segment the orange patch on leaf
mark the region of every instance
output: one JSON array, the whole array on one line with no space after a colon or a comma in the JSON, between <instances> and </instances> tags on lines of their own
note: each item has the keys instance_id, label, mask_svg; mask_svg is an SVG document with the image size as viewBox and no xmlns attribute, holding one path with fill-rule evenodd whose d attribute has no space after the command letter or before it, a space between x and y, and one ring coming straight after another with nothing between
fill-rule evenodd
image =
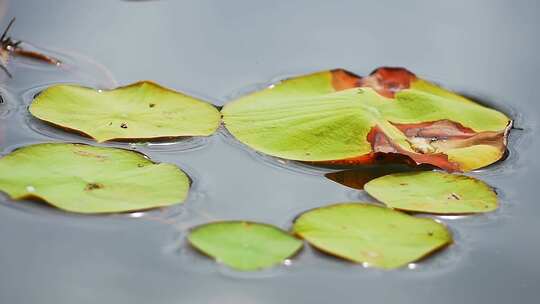
<instances>
[{"instance_id":1,"label":"orange patch on leaf","mask_svg":"<svg viewBox=\"0 0 540 304\"><path fill-rule=\"evenodd\" d=\"M375 90L381 95L389 98L393 98L395 93L402 90L410 88L411 83L417 79L416 75L404 68L394 67L382 67L375 70L369 75L360 79L360 87L369 87Z\"/></svg>"},{"instance_id":2,"label":"orange patch on leaf","mask_svg":"<svg viewBox=\"0 0 540 304\"><path fill-rule=\"evenodd\" d=\"M357 87L361 86L360 85L360 77L352 73L342 69L336 69L331 71L332 77L332 85L335 90L339 91Z\"/></svg>"},{"instance_id":3,"label":"orange patch on leaf","mask_svg":"<svg viewBox=\"0 0 540 304\"><path fill-rule=\"evenodd\" d=\"M505 132L482 132L478 133L455 122L447 120L432 121L413 124L393 124L407 137L411 150L405 149L396 144L377 126L372 128L366 138L372 147L372 152L367 154L345 159L319 162L316 164L327 165L366 165L386 163L406 163L412 165L418 165L425 164L435 166L450 172L461 171L460 164L450 161L445 152L449 150L477 145L491 145L501 150L505 150Z\"/></svg>"}]
</instances>

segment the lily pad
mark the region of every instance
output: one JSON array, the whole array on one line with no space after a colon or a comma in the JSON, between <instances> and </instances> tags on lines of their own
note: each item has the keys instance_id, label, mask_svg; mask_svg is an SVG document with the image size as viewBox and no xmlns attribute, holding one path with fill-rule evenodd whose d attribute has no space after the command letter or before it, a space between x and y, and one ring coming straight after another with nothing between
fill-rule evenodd
<instances>
[{"instance_id":1,"label":"lily pad","mask_svg":"<svg viewBox=\"0 0 540 304\"><path fill-rule=\"evenodd\" d=\"M502 158L506 150L506 137L512 121L501 112L488 108L419 78L403 68L380 68L367 77L360 77L343 70L325 71L286 80L262 91L245 96L228 104L222 109L223 121L230 133L243 143L256 150L274 156L292 160L311 162L318 164L343 164L350 165L374 163L383 155L398 155L416 164L430 164L449 171L468 171L488 165Z\"/></svg>"},{"instance_id":2,"label":"lily pad","mask_svg":"<svg viewBox=\"0 0 540 304\"><path fill-rule=\"evenodd\" d=\"M398 268L428 255L452 242L452 236L445 226L431 219L414 217L391 209L363 203L343 203L311 210L301 215L294 223L293 231L314 246L322 251L353 262L366 264L375 267L389 269Z\"/></svg>"},{"instance_id":3,"label":"lily pad","mask_svg":"<svg viewBox=\"0 0 540 304\"><path fill-rule=\"evenodd\" d=\"M303 247L303 242L278 228L270 225L243 221L226 221L207 224L192 229L188 237L189 242L197 249L220 262L232 268L243 271L252 271L270 267L280 263L294 254Z\"/></svg>"},{"instance_id":4,"label":"lily pad","mask_svg":"<svg viewBox=\"0 0 540 304\"><path fill-rule=\"evenodd\" d=\"M377 178L364 185L365 190L371 195L391 208L409 211L442 214L460 214L490 212L498 208L497 196L491 187L479 180L471 177L438 172L409 172L392 174Z\"/></svg>"},{"instance_id":5,"label":"lily pad","mask_svg":"<svg viewBox=\"0 0 540 304\"><path fill-rule=\"evenodd\" d=\"M41 199L60 209L80 213L103 213L132 211L173 205L181 203L185 200L190 186L190 181L187 175L175 165L162 163L157 165L141 154L123 149L99 147L77 144L46 143L34 145L18 149L6 156L0 158L0 191L6 192L11 198L19 200L31 198Z\"/></svg>"},{"instance_id":6,"label":"lily pad","mask_svg":"<svg viewBox=\"0 0 540 304\"><path fill-rule=\"evenodd\" d=\"M208 136L214 133L220 124L220 114L214 106L191 97L160 86L151 82L145 81L108 91L97 90L73 85L55 85L45 90L35 98L29 109L32 115L49 123L85 134L100 142L111 140L146 139L155 139L190 136Z\"/></svg>"}]
</instances>

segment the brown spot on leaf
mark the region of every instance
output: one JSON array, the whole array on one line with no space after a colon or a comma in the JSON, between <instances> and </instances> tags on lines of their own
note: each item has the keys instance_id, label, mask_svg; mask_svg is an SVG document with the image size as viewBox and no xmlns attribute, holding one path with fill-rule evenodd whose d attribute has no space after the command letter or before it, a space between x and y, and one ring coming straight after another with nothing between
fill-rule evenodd
<instances>
[{"instance_id":1,"label":"brown spot on leaf","mask_svg":"<svg viewBox=\"0 0 540 304\"><path fill-rule=\"evenodd\" d=\"M95 153L90 152L81 150L75 150L74 153L81 156L85 157L89 157L96 158L102 160L104 160L108 158L107 156L103 155L102 155Z\"/></svg>"},{"instance_id":2,"label":"brown spot on leaf","mask_svg":"<svg viewBox=\"0 0 540 304\"><path fill-rule=\"evenodd\" d=\"M150 108L154 108L155 106L155 104L154 103L150 103L149 106Z\"/></svg>"},{"instance_id":3,"label":"brown spot on leaf","mask_svg":"<svg viewBox=\"0 0 540 304\"><path fill-rule=\"evenodd\" d=\"M127 123L123 123L119 126L122 128L125 129L129 128L128 127Z\"/></svg>"},{"instance_id":4,"label":"brown spot on leaf","mask_svg":"<svg viewBox=\"0 0 540 304\"><path fill-rule=\"evenodd\" d=\"M104 188L104 185L99 183L88 183L85 188L84 190L86 191L90 191Z\"/></svg>"},{"instance_id":5,"label":"brown spot on leaf","mask_svg":"<svg viewBox=\"0 0 540 304\"><path fill-rule=\"evenodd\" d=\"M459 200L461 200L461 197L456 193L451 193L448 197L448 199Z\"/></svg>"}]
</instances>

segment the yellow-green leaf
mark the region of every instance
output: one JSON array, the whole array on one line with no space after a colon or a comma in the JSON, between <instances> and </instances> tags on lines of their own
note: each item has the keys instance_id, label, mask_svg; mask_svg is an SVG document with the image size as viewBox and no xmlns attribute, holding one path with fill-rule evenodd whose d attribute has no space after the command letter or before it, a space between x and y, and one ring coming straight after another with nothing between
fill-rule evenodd
<instances>
[{"instance_id":1,"label":"yellow-green leaf","mask_svg":"<svg viewBox=\"0 0 540 304\"><path fill-rule=\"evenodd\" d=\"M34 145L18 149L6 156L0 158L0 191L6 192L12 199L20 200L30 198L39 198L58 208L68 211L80 213L103 213L133 211L179 204L185 200L190 186L190 181L187 175L175 165L162 163L154 163L140 153L114 148L97 147L79 144L46 143Z\"/></svg>"},{"instance_id":2,"label":"yellow-green leaf","mask_svg":"<svg viewBox=\"0 0 540 304\"><path fill-rule=\"evenodd\" d=\"M397 268L419 259L439 249L452 242L452 236L445 226L431 219L414 217L391 209L363 203L342 203L311 210L301 215L294 223L293 231L314 246L322 251L353 262L362 263L375 267L389 269Z\"/></svg>"},{"instance_id":3,"label":"yellow-green leaf","mask_svg":"<svg viewBox=\"0 0 540 304\"><path fill-rule=\"evenodd\" d=\"M491 187L479 180L471 177L438 172L408 172L388 175L374 179L364 185L364 189L371 195L391 208L409 211L442 214L458 214L490 212L498 208L497 196Z\"/></svg>"},{"instance_id":4,"label":"yellow-green leaf","mask_svg":"<svg viewBox=\"0 0 540 304\"><path fill-rule=\"evenodd\" d=\"M100 142L111 140L146 139L156 139L189 136L208 136L214 133L220 123L220 114L214 106L178 92L165 88L151 82L140 82L108 91L97 90L73 85L56 85L46 89L36 97L29 109L32 115L49 123L85 134Z\"/></svg>"},{"instance_id":5,"label":"yellow-green leaf","mask_svg":"<svg viewBox=\"0 0 540 304\"><path fill-rule=\"evenodd\" d=\"M188 237L189 242L197 249L220 262L232 268L243 271L252 271L267 268L279 264L302 248L303 242L276 227L265 224L242 221L225 221L206 224L192 229Z\"/></svg>"},{"instance_id":6,"label":"yellow-green leaf","mask_svg":"<svg viewBox=\"0 0 540 304\"><path fill-rule=\"evenodd\" d=\"M506 139L511 120L501 112L488 108L419 78L405 69L397 68L381 68L364 78L342 70L326 71L290 79L274 85L266 89L240 98L228 104L222 109L223 121L230 133L243 143L256 150L270 155L288 159L326 164L364 164L376 162L382 156L400 155L402 160L437 166L448 171L467 171L488 165L502 158L506 150Z\"/></svg>"}]
</instances>

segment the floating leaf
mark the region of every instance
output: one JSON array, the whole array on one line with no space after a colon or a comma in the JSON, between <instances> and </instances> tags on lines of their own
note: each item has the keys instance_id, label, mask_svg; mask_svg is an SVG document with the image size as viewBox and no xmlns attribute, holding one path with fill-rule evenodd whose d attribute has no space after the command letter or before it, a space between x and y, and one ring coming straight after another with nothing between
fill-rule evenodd
<instances>
[{"instance_id":1,"label":"floating leaf","mask_svg":"<svg viewBox=\"0 0 540 304\"><path fill-rule=\"evenodd\" d=\"M58 208L68 211L82 213L103 213L133 211L178 204L184 201L189 189L190 179L178 168L171 164L156 164L147 159L144 155L124 149L96 147L79 144L46 143L21 148L0 159L0 190L5 192L14 199L39 198Z\"/></svg>"},{"instance_id":2,"label":"floating leaf","mask_svg":"<svg viewBox=\"0 0 540 304\"><path fill-rule=\"evenodd\" d=\"M386 175L368 182L364 187L369 194L392 208L409 211L443 214L457 214L489 212L495 210L498 206L496 193L488 185L481 181L470 177L437 172L411 172Z\"/></svg>"},{"instance_id":3,"label":"floating leaf","mask_svg":"<svg viewBox=\"0 0 540 304\"><path fill-rule=\"evenodd\" d=\"M37 96L30 107L30 111L35 117L58 126L77 131L90 136L99 142L111 140L142 139L153 139L188 136L208 136L215 132L220 122L220 114L214 106L177 92L165 88L150 82L140 82L110 91L97 90L73 85L58 85L50 87Z\"/></svg>"},{"instance_id":4,"label":"floating leaf","mask_svg":"<svg viewBox=\"0 0 540 304\"><path fill-rule=\"evenodd\" d=\"M507 116L418 78L407 70L398 68L380 68L364 79L343 70L332 70L286 80L262 91L245 96L226 105L222 110L223 120L228 130L240 141L256 150L278 157L321 164L367 164L376 162L381 155L390 156L397 155L416 164L429 164L451 171L467 171L488 165L500 159L506 150L506 137L511 121Z\"/></svg>"},{"instance_id":5,"label":"floating leaf","mask_svg":"<svg viewBox=\"0 0 540 304\"><path fill-rule=\"evenodd\" d=\"M315 209L302 214L294 223L293 231L315 247L327 253L358 263L366 263L371 266L389 269L400 267L417 260L439 249L452 242L452 236L445 226L431 219L414 217L391 209L362 203L343 203Z\"/></svg>"},{"instance_id":6,"label":"floating leaf","mask_svg":"<svg viewBox=\"0 0 540 304\"><path fill-rule=\"evenodd\" d=\"M304 245L301 241L278 228L270 225L264 224L241 221L228 221L207 224L194 228L190 233L188 237L189 242L197 249L223 263L235 269L243 271L251 271L270 267L280 263L297 252Z\"/></svg>"}]
</instances>

